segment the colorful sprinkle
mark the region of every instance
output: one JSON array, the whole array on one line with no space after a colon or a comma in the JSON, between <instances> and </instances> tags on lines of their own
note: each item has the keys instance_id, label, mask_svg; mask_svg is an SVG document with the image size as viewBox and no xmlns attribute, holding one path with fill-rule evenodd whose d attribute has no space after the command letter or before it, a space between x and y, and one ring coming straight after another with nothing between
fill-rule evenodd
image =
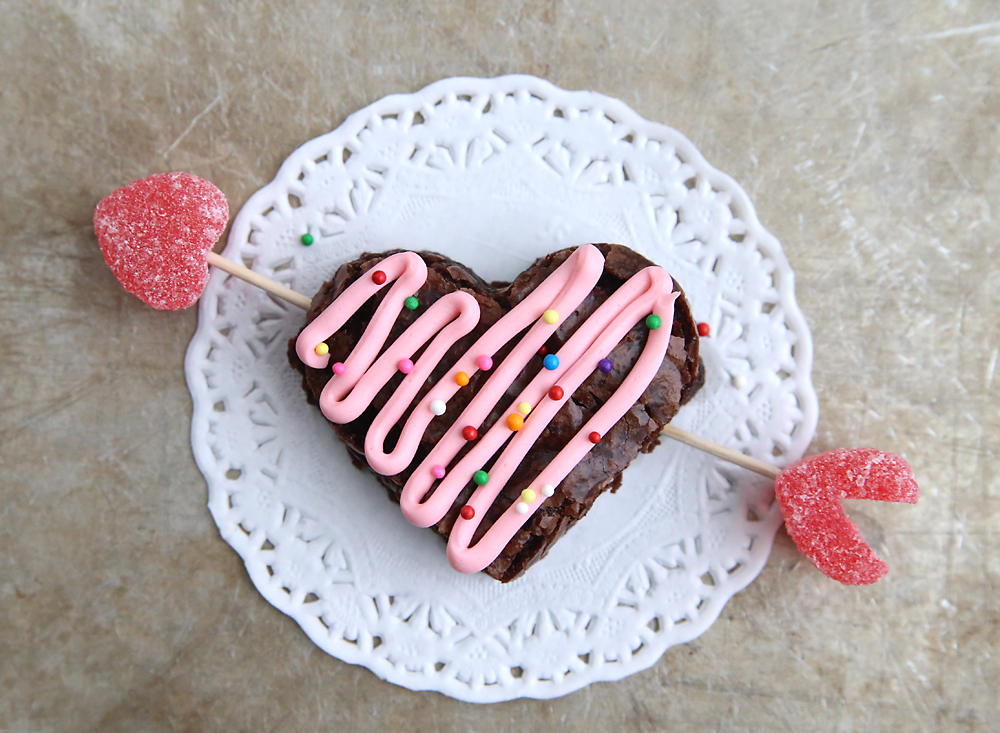
<instances>
[{"instance_id":1,"label":"colorful sprinkle","mask_svg":"<svg viewBox=\"0 0 1000 733\"><path fill-rule=\"evenodd\" d=\"M469 375L464 372L457 372L454 378L456 384L463 387L468 385L470 380Z\"/></svg>"},{"instance_id":2,"label":"colorful sprinkle","mask_svg":"<svg viewBox=\"0 0 1000 733\"><path fill-rule=\"evenodd\" d=\"M335 375L341 375L345 372L346 368L344 364L340 362L335 362L332 367L332 370Z\"/></svg>"},{"instance_id":3,"label":"colorful sprinkle","mask_svg":"<svg viewBox=\"0 0 1000 733\"><path fill-rule=\"evenodd\" d=\"M531 405L527 402L520 402L517 407L518 410L521 415L526 416L530 414L531 410Z\"/></svg>"},{"instance_id":4,"label":"colorful sprinkle","mask_svg":"<svg viewBox=\"0 0 1000 733\"><path fill-rule=\"evenodd\" d=\"M607 358L599 360L598 367L601 372L606 374L611 372L613 369L613 362Z\"/></svg>"},{"instance_id":5,"label":"colorful sprinkle","mask_svg":"<svg viewBox=\"0 0 1000 733\"><path fill-rule=\"evenodd\" d=\"M515 509L516 513L520 515L524 515L528 513L530 509L529 505L520 501L515 504Z\"/></svg>"},{"instance_id":6,"label":"colorful sprinkle","mask_svg":"<svg viewBox=\"0 0 1000 733\"><path fill-rule=\"evenodd\" d=\"M408 296L404 301L404 307L409 310L416 310L419 306L419 300L414 296Z\"/></svg>"},{"instance_id":7,"label":"colorful sprinkle","mask_svg":"<svg viewBox=\"0 0 1000 733\"><path fill-rule=\"evenodd\" d=\"M476 428L470 425L463 428L462 431L462 435L465 440L470 442L476 440L478 436L478 432Z\"/></svg>"},{"instance_id":8,"label":"colorful sprinkle","mask_svg":"<svg viewBox=\"0 0 1000 733\"><path fill-rule=\"evenodd\" d=\"M329 346L325 342L321 342L314 348L314 352L319 356L323 356L329 354Z\"/></svg>"},{"instance_id":9,"label":"colorful sprinkle","mask_svg":"<svg viewBox=\"0 0 1000 733\"><path fill-rule=\"evenodd\" d=\"M375 270L372 274L372 278L373 282L377 285L381 285L385 283L387 279L386 275L383 271L379 270Z\"/></svg>"},{"instance_id":10,"label":"colorful sprinkle","mask_svg":"<svg viewBox=\"0 0 1000 733\"><path fill-rule=\"evenodd\" d=\"M446 470L444 466L440 465L434 465L431 470L432 475L437 479L443 479L446 474Z\"/></svg>"},{"instance_id":11,"label":"colorful sprinkle","mask_svg":"<svg viewBox=\"0 0 1000 733\"><path fill-rule=\"evenodd\" d=\"M554 486L547 484L541 488L543 495L547 497L552 497L555 492Z\"/></svg>"},{"instance_id":12,"label":"colorful sprinkle","mask_svg":"<svg viewBox=\"0 0 1000 733\"><path fill-rule=\"evenodd\" d=\"M507 417L506 422L508 428L512 431L518 431L523 427L524 423L523 417L519 414L512 414Z\"/></svg>"},{"instance_id":13,"label":"colorful sprinkle","mask_svg":"<svg viewBox=\"0 0 1000 733\"><path fill-rule=\"evenodd\" d=\"M558 369L560 361L557 355L550 354L544 357L543 366L548 370L554 370Z\"/></svg>"},{"instance_id":14,"label":"colorful sprinkle","mask_svg":"<svg viewBox=\"0 0 1000 733\"><path fill-rule=\"evenodd\" d=\"M556 385L551 388L548 393L549 396L552 400L557 401L562 400L564 396L564 391L562 387Z\"/></svg>"},{"instance_id":15,"label":"colorful sprinkle","mask_svg":"<svg viewBox=\"0 0 1000 733\"><path fill-rule=\"evenodd\" d=\"M544 344L538 349L537 354L540 356L544 356L548 353L548 349L546 345Z\"/></svg>"},{"instance_id":16,"label":"colorful sprinkle","mask_svg":"<svg viewBox=\"0 0 1000 733\"><path fill-rule=\"evenodd\" d=\"M708 323L702 322L697 323L697 332L700 337L710 337L711 329Z\"/></svg>"},{"instance_id":17,"label":"colorful sprinkle","mask_svg":"<svg viewBox=\"0 0 1000 733\"><path fill-rule=\"evenodd\" d=\"M557 311L549 309L544 312L542 317L545 323L551 325L558 323L559 319L559 315Z\"/></svg>"},{"instance_id":18,"label":"colorful sprinkle","mask_svg":"<svg viewBox=\"0 0 1000 733\"><path fill-rule=\"evenodd\" d=\"M409 374L413 369L414 365L411 359L405 358L398 362L398 370L404 374Z\"/></svg>"},{"instance_id":19,"label":"colorful sprinkle","mask_svg":"<svg viewBox=\"0 0 1000 733\"><path fill-rule=\"evenodd\" d=\"M645 319L645 323L648 328L652 330L655 330L661 327L662 323L662 319L657 314L651 314Z\"/></svg>"},{"instance_id":20,"label":"colorful sprinkle","mask_svg":"<svg viewBox=\"0 0 1000 733\"><path fill-rule=\"evenodd\" d=\"M535 501L536 497L536 493L531 489L524 489L521 493L521 500L529 504Z\"/></svg>"},{"instance_id":21,"label":"colorful sprinkle","mask_svg":"<svg viewBox=\"0 0 1000 733\"><path fill-rule=\"evenodd\" d=\"M487 472L482 470L477 470L473 475L473 480L476 484L481 486L486 484L489 478Z\"/></svg>"},{"instance_id":22,"label":"colorful sprinkle","mask_svg":"<svg viewBox=\"0 0 1000 733\"><path fill-rule=\"evenodd\" d=\"M493 365L493 361L491 357L486 355L482 355L477 358L476 363L480 370L487 371L491 369Z\"/></svg>"},{"instance_id":23,"label":"colorful sprinkle","mask_svg":"<svg viewBox=\"0 0 1000 733\"><path fill-rule=\"evenodd\" d=\"M306 232L301 237L301 241L303 245L307 246L311 246L315 240L313 234Z\"/></svg>"},{"instance_id":24,"label":"colorful sprinkle","mask_svg":"<svg viewBox=\"0 0 1000 733\"><path fill-rule=\"evenodd\" d=\"M472 520L475 516L475 509L470 505L464 505L460 511L460 515L462 519L467 520Z\"/></svg>"},{"instance_id":25,"label":"colorful sprinkle","mask_svg":"<svg viewBox=\"0 0 1000 733\"><path fill-rule=\"evenodd\" d=\"M440 416L444 414L446 410L446 403L442 400L438 399L432 401L429 406L430 411L436 416Z\"/></svg>"},{"instance_id":26,"label":"colorful sprinkle","mask_svg":"<svg viewBox=\"0 0 1000 733\"><path fill-rule=\"evenodd\" d=\"M589 441L594 444L599 443L602 437L600 433L593 431L588 436Z\"/></svg>"}]
</instances>

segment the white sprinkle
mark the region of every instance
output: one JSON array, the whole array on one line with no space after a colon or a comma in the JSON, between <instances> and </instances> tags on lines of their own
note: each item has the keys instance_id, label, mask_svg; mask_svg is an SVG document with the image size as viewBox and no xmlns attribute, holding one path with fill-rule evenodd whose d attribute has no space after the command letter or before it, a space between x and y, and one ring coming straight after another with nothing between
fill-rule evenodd
<instances>
[{"instance_id":1,"label":"white sprinkle","mask_svg":"<svg viewBox=\"0 0 1000 733\"><path fill-rule=\"evenodd\" d=\"M546 484L541 489L542 494L547 497L552 497L555 490L553 486Z\"/></svg>"},{"instance_id":2,"label":"white sprinkle","mask_svg":"<svg viewBox=\"0 0 1000 733\"><path fill-rule=\"evenodd\" d=\"M732 379L732 383L735 388L740 390L746 387L747 383L746 377L742 375L735 375Z\"/></svg>"},{"instance_id":3,"label":"white sprinkle","mask_svg":"<svg viewBox=\"0 0 1000 733\"><path fill-rule=\"evenodd\" d=\"M435 400L430 403L429 408L431 412L435 415L439 416L444 414L446 410L446 405L444 401L440 400Z\"/></svg>"},{"instance_id":4,"label":"white sprinkle","mask_svg":"<svg viewBox=\"0 0 1000 733\"><path fill-rule=\"evenodd\" d=\"M515 506L515 511L520 515L527 514L530 509L529 505L523 501L519 501Z\"/></svg>"}]
</instances>

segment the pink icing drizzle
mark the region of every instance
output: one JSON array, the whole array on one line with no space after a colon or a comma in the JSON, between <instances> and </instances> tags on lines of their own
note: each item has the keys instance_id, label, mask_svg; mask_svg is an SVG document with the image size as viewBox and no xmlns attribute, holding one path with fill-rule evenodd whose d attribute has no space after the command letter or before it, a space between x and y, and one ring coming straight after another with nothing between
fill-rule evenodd
<instances>
[{"instance_id":1,"label":"pink icing drizzle","mask_svg":"<svg viewBox=\"0 0 1000 733\"><path fill-rule=\"evenodd\" d=\"M442 466L447 468L466 443L461 433L465 425L480 426L511 384L561 323L546 324L541 315L547 310L571 314L595 286L603 270L604 258L595 246L581 246L534 291L485 332L409 413L394 451L385 453L384 440L452 344L473 329L480 319L476 298L460 290L440 298L376 359L405 300L426 281L426 265L418 255L409 252L392 255L378 264L388 278L379 286L369 276L357 279L299 335L295 346L299 356L309 367L326 368L330 357L316 355L315 346L333 334L381 287L394 283L344 366L344 373L329 380L320 397L320 409L335 424L356 419L397 371L399 361L410 358L436 334L390 400L376 417L366 435L365 452L372 469L386 476L399 473L412 463L422 435L434 416L428 406L434 400L448 401L461 387L453 380L456 371L474 374L510 341L528 329L461 414L452 420L451 427L405 484L399 501L405 517L417 526L431 526L443 518L474 473L484 467L499 450L504 449L490 469L488 482L477 489L468 502L476 511L472 519L457 518L448 542L448 560L460 572L477 572L490 564L545 499L541 486L557 486L592 448L589 433L606 434L639 398L657 372L669 345L674 301L671 278L661 267L648 267L632 277L590 316L558 351L559 368L540 371L504 412L509 415L521 401L534 406L520 430L513 433L501 418L442 479L431 497L424 500ZM512 504L476 544L468 547L482 518L535 440L565 402L631 328L649 313L660 315L663 326L650 332L644 350L621 386L530 484L536 495L526 514L518 514ZM558 383L564 390L563 400L550 400L548 390Z\"/></svg>"}]
</instances>

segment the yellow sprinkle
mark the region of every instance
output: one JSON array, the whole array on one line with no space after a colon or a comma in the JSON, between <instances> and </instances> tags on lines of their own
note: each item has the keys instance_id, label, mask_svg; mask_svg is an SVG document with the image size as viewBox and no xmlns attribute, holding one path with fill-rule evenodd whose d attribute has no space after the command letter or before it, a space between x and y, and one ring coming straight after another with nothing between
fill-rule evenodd
<instances>
[{"instance_id":1,"label":"yellow sprinkle","mask_svg":"<svg viewBox=\"0 0 1000 733\"><path fill-rule=\"evenodd\" d=\"M531 411L531 405L527 402L521 402L518 406L518 410L523 416L527 416Z\"/></svg>"},{"instance_id":2,"label":"yellow sprinkle","mask_svg":"<svg viewBox=\"0 0 1000 733\"><path fill-rule=\"evenodd\" d=\"M512 414L507 417L506 422L509 429L513 431L519 431L523 426L524 422L522 417L518 414Z\"/></svg>"},{"instance_id":3,"label":"yellow sprinkle","mask_svg":"<svg viewBox=\"0 0 1000 733\"><path fill-rule=\"evenodd\" d=\"M556 324L558 322L559 318L557 311L549 309L543 313L543 319L547 324L552 325Z\"/></svg>"},{"instance_id":4,"label":"yellow sprinkle","mask_svg":"<svg viewBox=\"0 0 1000 733\"><path fill-rule=\"evenodd\" d=\"M521 500L528 504L532 503L535 499L536 495L534 491L530 489L524 489L521 494Z\"/></svg>"},{"instance_id":5,"label":"yellow sprinkle","mask_svg":"<svg viewBox=\"0 0 1000 733\"><path fill-rule=\"evenodd\" d=\"M319 356L323 356L329 353L329 346L325 342L321 342L315 347L314 352Z\"/></svg>"},{"instance_id":6,"label":"yellow sprinkle","mask_svg":"<svg viewBox=\"0 0 1000 733\"><path fill-rule=\"evenodd\" d=\"M469 377L467 373L463 372L457 372L454 378L456 383L460 386L467 386L469 383Z\"/></svg>"}]
</instances>

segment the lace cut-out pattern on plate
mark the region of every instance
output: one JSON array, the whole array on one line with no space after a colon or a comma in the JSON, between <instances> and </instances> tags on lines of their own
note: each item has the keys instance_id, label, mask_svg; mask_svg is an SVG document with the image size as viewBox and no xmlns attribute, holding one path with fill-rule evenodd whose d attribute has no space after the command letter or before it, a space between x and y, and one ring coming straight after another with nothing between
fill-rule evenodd
<instances>
[{"instance_id":1,"label":"lace cut-out pattern on plate","mask_svg":"<svg viewBox=\"0 0 1000 733\"><path fill-rule=\"evenodd\" d=\"M194 403L192 439L196 459L209 485L209 506L223 536L242 557L253 582L267 600L296 620L318 647L394 683L474 702L556 697L598 680L616 680L653 664L667 648L703 634L732 595L752 581L765 563L781 519L770 482L669 441L632 463L617 494L603 498L526 576L505 586L481 574L460 575L449 568L441 539L408 524L371 475L356 469L316 408L309 405L286 359L286 345L305 321L301 311L216 271L200 303L199 328L188 349L186 372ZM793 275L777 241L761 226L743 189L707 163L689 141L668 127L642 119L621 102L591 92L567 92L532 77L447 79L414 94L385 97L291 154L273 181L253 196L236 217L224 255L309 295L344 262L367 250L434 249L467 264L487 279L509 280L541 255L565 246L600 241L624 243L667 268L684 287L697 319L711 324L712 336L702 340L708 383L674 421L677 425L781 466L801 457L814 434L818 406L810 381L812 339L794 300ZM316 239L308 248L300 240L307 231Z\"/></svg>"}]
</instances>

